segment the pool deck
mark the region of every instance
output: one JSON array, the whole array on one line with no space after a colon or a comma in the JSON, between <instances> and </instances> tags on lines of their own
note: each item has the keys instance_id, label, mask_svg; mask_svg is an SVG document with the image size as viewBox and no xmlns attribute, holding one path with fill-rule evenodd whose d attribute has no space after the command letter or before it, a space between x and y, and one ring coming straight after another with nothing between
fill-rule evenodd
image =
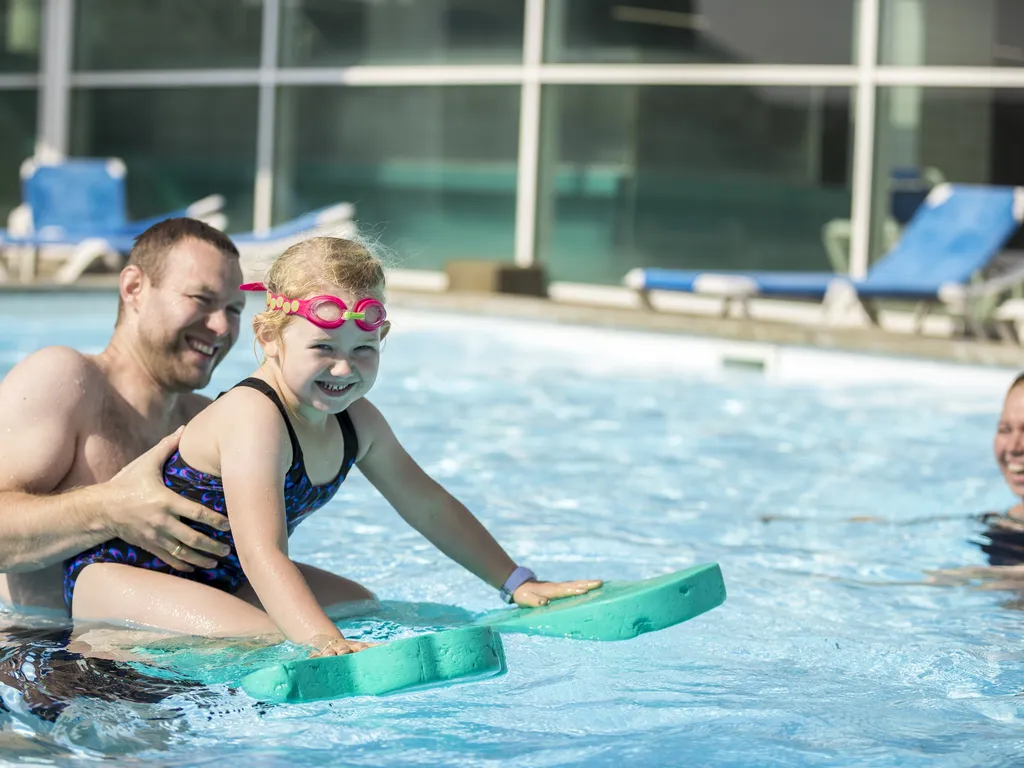
<instances>
[{"instance_id":1,"label":"pool deck","mask_svg":"<svg viewBox=\"0 0 1024 768\"><path fill-rule=\"evenodd\" d=\"M398 308L465 313L478 315L724 339L728 341L815 348L865 354L1010 368L1024 368L1024 348L1011 344L985 340L958 338L932 333L927 335L869 327L831 327L807 314L808 321L800 322L755 318L722 317L705 311L687 312L618 306L560 298L556 300L501 294L391 288L388 303ZM110 276L98 276L73 285L0 283L0 302L4 293L49 292L114 292L116 284Z\"/></svg>"},{"instance_id":2,"label":"pool deck","mask_svg":"<svg viewBox=\"0 0 1024 768\"><path fill-rule=\"evenodd\" d=\"M494 294L392 291L389 302L397 306L426 310L453 311L497 317L542 320L552 322L705 337L766 344L808 347L876 355L907 357L975 365L1024 368L1024 349L1010 344L970 339L943 338L888 331L877 328L831 328L818 325L744 318L730 318L675 312L575 304L560 301Z\"/></svg>"}]
</instances>

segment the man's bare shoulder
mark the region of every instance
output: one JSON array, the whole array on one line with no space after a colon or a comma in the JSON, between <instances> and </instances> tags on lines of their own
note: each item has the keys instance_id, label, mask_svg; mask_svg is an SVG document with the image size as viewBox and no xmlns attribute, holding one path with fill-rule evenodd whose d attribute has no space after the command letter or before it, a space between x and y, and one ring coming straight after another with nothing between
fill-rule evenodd
<instances>
[{"instance_id":1,"label":"man's bare shoulder","mask_svg":"<svg viewBox=\"0 0 1024 768\"><path fill-rule=\"evenodd\" d=\"M180 396L179 402L182 413L183 422L186 423L194 418L201 412L205 410L214 401L210 398L196 393L188 393Z\"/></svg>"},{"instance_id":2,"label":"man's bare shoulder","mask_svg":"<svg viewBox=\"0 0 1024 768\"><path fill-rule=\"evenodd\" d=\"M43 348L31 353L17 363L11 370L10 375L27 368L48 368L67 373L86 373L99 370L92 358L75 349L65 346L56 345Z\"/></svg>"},{"instance_id":3,"label":"man's bare shoulder","mask_svg":"<svg viewBox=\"0 0 1024 768\"><path fill-rule=\"evenodd\" d=\"M31 354L16 365L0 382L0 425L6 431L18 435L20 439L0 442L0 464L4 469L0 489L37 493L49 493L59 488L73 470L78 439L96 420L108 386L106 378L90 358L66 347L50 347Z\"/></svg>"},{"instance_id":4,"label":"man's bare shoulder","mask_svg":"<svg viewBox=\"0 0 1024 768\"><path fill-rule=\"evenodd\" d=\"M90 404L97 407L109 385L106 378L92 358L68 347L52 346L40 350L29 355L17 363L0 382L0 408L15 408L18 404L47 403L51 409L79 408Z\"/></svg>"}]
</instances>

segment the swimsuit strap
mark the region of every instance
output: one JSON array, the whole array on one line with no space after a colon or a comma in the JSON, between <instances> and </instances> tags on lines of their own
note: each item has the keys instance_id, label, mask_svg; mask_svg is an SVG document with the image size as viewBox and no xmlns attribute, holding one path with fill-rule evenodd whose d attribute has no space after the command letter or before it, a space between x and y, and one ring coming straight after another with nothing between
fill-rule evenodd
<instances>
[{"instance_id":1,"label":"swimsuit strap","mask_svg":"<svg viewBox=\"0 0 1024 768\"><path fill-rule=\"evenodd\" d=\"M290 440L293 453L293 465L302 462L302 454L301 447L286 410L276 391L264 381L253 377L249 377L236 384L235 387L247 387L257 390L269 398L276 406L285 422Z\"/></svg>"},{"instance_id":2,"label":"swimsuit strap","mask_svg":"<svg viewBox=\"0 0 1024 768\"><path fill-rule=\"evenodd\" d=\"M349 468L353 465L358 454L358 438L353 423L347 410L336 414L343 435L344 445L343 472L347 475Z\"/></svg>"}]
</instances>

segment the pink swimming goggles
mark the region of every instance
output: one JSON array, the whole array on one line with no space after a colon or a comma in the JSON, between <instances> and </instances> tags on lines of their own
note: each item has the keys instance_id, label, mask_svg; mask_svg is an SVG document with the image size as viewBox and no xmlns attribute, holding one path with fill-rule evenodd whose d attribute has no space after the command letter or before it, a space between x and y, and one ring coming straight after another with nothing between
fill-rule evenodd
<instances>
[{"instance_id":1,"label":"pink swimming goggles","mask_svg":"<svg viewBox=\"0 0 1024 768\"><path fill-rule=\"evenodd\" d=\"M349 310L345 303L339 298L328 295L316 296L306 300L290 299L273 293L261 282L241 284L240 291L266 291L267 308L301 316L320 328L327 329L335 329L344 324L346 320L354 320L357 326L365 331L373 331L379 329L386 320L386 310L379 300L371 298L364 298L358 301L353 310Z\"/></svg>"}]
</instances>

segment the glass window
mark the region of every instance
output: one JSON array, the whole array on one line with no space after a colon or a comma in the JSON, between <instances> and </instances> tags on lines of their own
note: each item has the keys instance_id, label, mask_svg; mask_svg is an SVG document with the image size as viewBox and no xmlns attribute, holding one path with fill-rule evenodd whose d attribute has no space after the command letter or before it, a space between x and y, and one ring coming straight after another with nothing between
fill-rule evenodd
<instances>
[{"instance_id":1,"label":"glass window","mask_svg":"<svg viewBox=\"0 0 1024 768\"><path fill-rule=\"evenodd\" d=\"M1024 89L946 88L923 88L914 86L880 87L878 98L872 228L872 258L882 256L932 187L941 182L951 182L1024 186L1024 146L1019 139L1024 133ZM1018 232L1008 247L1024 250L1024 233Z\"/></svg>"},{"instance_id":2,"label":"glass window","mask_svg":"<svg viewBox=\"0 0 1024 768\"><path fill-rule=\"evenodd\" d=\"M225 195L229 231L251 231L256 148L257 88L220 87L216 88L104 89L75 90L72 100L70 151L75 156L120 157L126 163L129 213L134 218L153 216L183 207L209 194L219 193Z\"/></svg>"},{"instance_id":3,"label":"glass window","mask_svg":"<svg viewBox=\"0 0 1024 768\"><path fill-rule=\"evenodd\" d=\"M903 66L1024 66L1024 4L1019 0L882 0L880 11L879 57L883 64Z\"/></svg>"},{"instance_id":4,"label":"glass window","mask_svg":"<svg viewBox=\"0 0 1024 768\"><path fill-rule=\"evenodd\" d=\"M42 0L0 0L0 72L38 72L40 65L40 53L42 17Z\"/></svg>"},{"instance_id":5,"label":"glass window","mask_svg":"<svg viewBox=\"0 0 1024 768\"><path fill-rule=\"evenodd\" d=\"M826 223L849 221L852 93L848 88L708 86L545 86L537 250L555 280L617 284L633 266L714 269L830 270L834 268L823 242Z\"/></svg>"},{"instance_id":6,"label":"glass window","mask_svg":"<svg viewBox=\"0 0 1024 768\"><path fill-rule=\"evenodd\" d=\"M19 171L21 163L34 155L37 124L37 107L38 99L36 90L2 90L0 94L0 216L5 223L10 211L22 202Z\"/></svg>"},{"instance_id":7,"label":"glass window","mask_svg":"<svg viewBox=\"0 0 1024 768\"><path fill-rule=\"evenodd\" d=\"M449 258L511 259L513 254L518 136L519 87L508 86L342 88L297 86L281 88L279 101L275 183L275 222L317 207L344 201L354 204L361 229L395 252L396 266L439 270Z\"/></svg>"},{"instance_id":8,"label":"glass window","mask_svg":"<svg viewBox=\"0 0 1024 768\"><path fill-rule=\"evenodd\" d=\"M75 14L75 67L80 70L117 70L257 67L260 61L263 0L79 0Z\"/></svg>"},{"instance_id":9,"label":"glass window","mask_svg":"<svg viewBox=\"0 0 1024 768\"><path fill-rule=\"evenodd\" d=\"M524 11L524 0L417 0L413 2L367 2L363 0L282 0L281 63L286 66L330 66L355 64L450 63L498 63L519 62L522 58Z\"/></svg>"},{"instance_id":10,"label":"glass window","mask_svg":"<svg viewBox=\"0 0 1024 768\"><path fill-rule=\"evenodd\" d=\"M734 64L849 64L855 60L854 20L857 0L648 0L634 5L617 0L547 0L546 59L553 62L630 63L655 62Z\"/></svg>"}]
</instances>

